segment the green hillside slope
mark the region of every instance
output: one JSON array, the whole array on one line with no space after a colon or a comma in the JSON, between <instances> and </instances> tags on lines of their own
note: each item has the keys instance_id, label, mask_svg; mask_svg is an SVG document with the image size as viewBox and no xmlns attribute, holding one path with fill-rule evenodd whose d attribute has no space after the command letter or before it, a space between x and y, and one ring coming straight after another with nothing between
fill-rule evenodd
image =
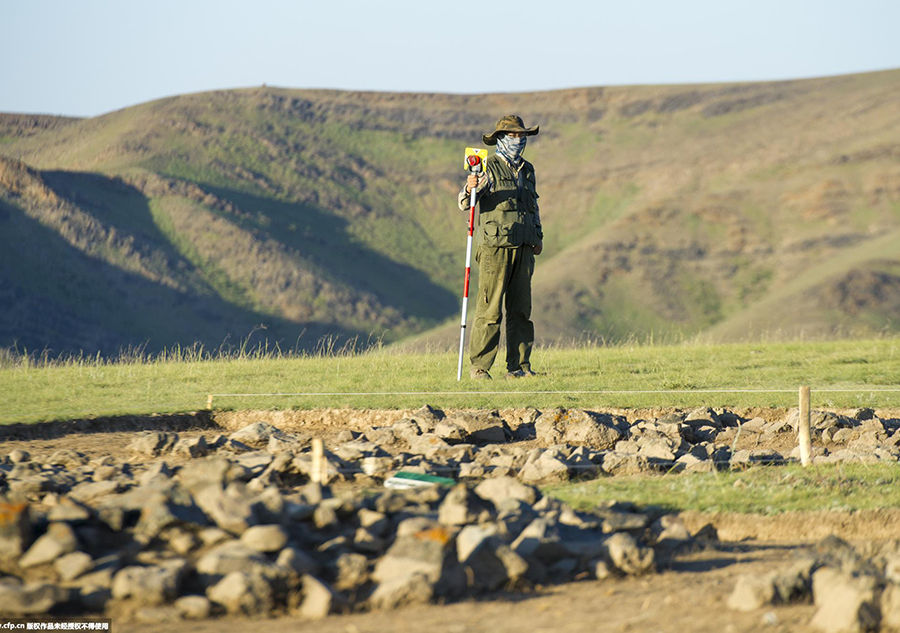
<instances>
[{"instance_id":1,"label":"green hillside slope","mask_svg":"<svg viewBox=\"0 0 900 633\"><path fill-rule=\"evenodd\" d=\"M590 88L528 94L476 95L381 94L258 88L187 95L151 102L91 119L68 120L20 135L6 119L0 170L28 173L56 197L29 197L0 177L4 250L3 284L23 297L53 295L53 314L78 314L85 326L65 333L33 317L47 312L36 299L21 300L0 319L0 344L107 351L127 342L151 341L151 349L198 339L215 346L225 336L240 337L262 322L270 339L312 345L320 335L379 337L441 347L453 344L465 239L465 214L455 209L455 194L463 180L460 157L500 115L514 110L543 131L528 142L527 156L536 165L547 243L535 276L535 321L543 339L597 337L613 340L634 336L706 333L717 339L897 331L898 253L893 235L900 226L900 70L802 81L729 85ZM85 290L67 295L51 288L60 281L25 265L33 241L82 259L84 267L70 266ZM124 329L99 308L123 303L142 317ZM138 295L162 313L143 310Z\"/></svg>"}]
</instances>

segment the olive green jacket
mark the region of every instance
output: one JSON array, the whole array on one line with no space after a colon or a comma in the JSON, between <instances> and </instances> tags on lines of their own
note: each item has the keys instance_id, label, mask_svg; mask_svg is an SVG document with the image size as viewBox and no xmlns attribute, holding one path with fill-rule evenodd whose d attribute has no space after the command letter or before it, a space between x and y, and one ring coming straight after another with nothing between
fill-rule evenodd
<instances>
[{"instance_id":1,"label":"olive green jacket","mask_svg":"<svg viewBox=\"0 0 900 633\"><path fill-rule=\"evenodd\" d=\"M486 161L486 177L475 193L479 206L478 243L487 246L506 248L541 244L543 236L540 220L534 168L532 164L523 159L517 170L499 155L493 154ZM468 209L469 197L464 188L460 193L458 202L461 209Z\"/></svg>"}]
</instances>

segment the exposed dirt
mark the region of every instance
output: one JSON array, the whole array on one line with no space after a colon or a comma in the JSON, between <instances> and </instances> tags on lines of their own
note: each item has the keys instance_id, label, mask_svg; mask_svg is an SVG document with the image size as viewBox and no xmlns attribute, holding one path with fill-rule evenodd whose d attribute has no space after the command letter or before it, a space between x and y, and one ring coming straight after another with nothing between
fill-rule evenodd
<instances>
[{"instance_id":1,"label":"exposed dirt","mask_svg":"<svg viewBox=\"0 0 900 633\"><path fill-rule=\"evenodd\" d=\"M900 509L877 509L871 510L795 512L772 515L757 515L717 512L713 513L695 512L682 512L680 516L690 531L694 533L705 525L710 523L716 527L720 539L731 542L748 540L772 542L798 540L812 543L832 534L845 540L877 540L896 539L900 534Z\"/></svg>"},{"instance_id":2,"label":"exposed dirt","mask_svg":"<svg viewBox=\"0 0 900 633\"><path fill-rule=\"evenodd\" d=\"M227 434L255 422L266 422L286 431L303 433L322 438L327 446L342 430L364 432L374 426L388 426L413 413L413 409L339 409L209 411L172 415L124 416L30 424L15 424L0 426L0 443L5 453L19 447L38 458L43 454L47 455L60 448L71 448L92 457L108 455L121 459L128 456L125 447L133 439L133 432L146 430L178 432L186 437L202 434L210 437L218 433ZM722 435L717 443L741 449L772 449L788 455L797 443L792 433L764 437L755 433L742 433L735 444L733 429L731 434ZM653 419L682 410L662 407L641 409L595 408L597 412L623 416L631 423L643 419ZM744 420L760 417L768 422L784 419L791 410L786 408L753 408L728 409ZM498 409L500 415L512 429L533 421L538 411L532 408ZM874 414L883 419L900 419L900 409L877 409ZM834 413L852 415L852 410L828 409ZM444 413L450 416L456 409L446 409Z\"/></svg>"},{"instance_id":3,"label":"exposed dirt","mask_svg":"<svg viewBox=\"0 0 900 633\"><path fill-rule=\"evenodd\" d=\"M394 611L337 615L316 623L291 616L265 622L281 630L331 632L404 631L735 631L794 631L806 628L814 608L805 604L773 607L745 614L732 611L723 606L739 575L772 572L810 544L832 534L849 541L873 545L897 537L900 508L867 511L831 511L790 513L768 516L727 513L684 512L680 515L692 534L710 522L717 528L721 542L716 547L679 556L669 568L650 577L597 581L591 580L538 588L534 591L495 594L484 598L445 605L414 606ZM256 421L266 421L281 428L322 437L327 443L344 430L363 431L372 426L389 425L412 412L408 410L325 409L304 411L246 411L187 414L178 416L126 417L0 428L0 440L4 453L20 447L38 459L60 448L70 448L94 457L109 455L128 461L127 447L136 431L146 429L178 431L182 436L225 434ZM238 632L255 625L246 619L230 618L196 622L164 624L164 630L178 632ZM791 433L783 434L761 447L758 434L739 437L738 447L790 450L795 440ZM506 409L499 412L513 428L533 420L533 409ZM734 412L744 418L784 419L787 409L747 409ZM634 420L660 417L672 409L606 410ZM116 623L117 630L143 632L160 630L161 624ZM878 411L880 418L899 418L898 411ZM169 454L166 460L176 464L185 459Z\"/></svg>"},{"instance_id":4,"label":"exposed dirt","mask_svg":"<svg viewBox=\"0 0 900 633\"><path fill-rule=\"evenodd\" d=\"M364 633L382 631L419 633L423 631L458 633L471 631L562 632L602 631L619 632L748 632L761 630L783 632L804 630L815 609L810 605L780 606L749 613L738 613L725 608L725 602L739 575L770 571L800 549L798 544L751 543L700 552L681 558L668 570L653 576L620 580L584 581L544 588L532 593L500 593L480 600L441 605L416 606L393 611L333 616L315 623L288 616L267 622L265 626L281 631L315 631L319 633ZM245 619L228 619L166 625L166 630L175 633L237 633L257 624ZM117 630L144 633L159 630L159 625L132 624L119 625Z\"/></svg>"}]
</instances>

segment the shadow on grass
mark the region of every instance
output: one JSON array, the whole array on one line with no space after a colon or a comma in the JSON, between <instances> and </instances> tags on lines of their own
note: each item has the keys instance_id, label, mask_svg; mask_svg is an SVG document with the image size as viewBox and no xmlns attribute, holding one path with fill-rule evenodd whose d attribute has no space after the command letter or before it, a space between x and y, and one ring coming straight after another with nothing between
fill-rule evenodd
<instances>
[{"instance_id":1,"label":"shadow on grass","mask_svg":"<svg viewBox=\"0 0 900 633\"><path fill-rule=\"evenodd\" d=\"M0 441L23 441L57 439L68 435L151 431L178 432L197 430L216 430L220 428L215 422L211 413L206 410L190 413L163 415L131 415L109 416L87 419L31 423L19 423L0 425Z\"/></svg>"},{"instance_id":2,"label":"shadow on grass","mask_svg":"<svg viewBox=\"0 0 900 633\"><path fill-rule=\"evenodd\" d=\"M124 349L139 347L149 353L201 343L205 349L215 350L231 340L241 340L248 332L256 334L250 346L266 343L287 350L315 351L328 338L339 348L346 341L366 339L366 333L323 322L294 322L231 304L207 287L173 287L173 282L158 281L130 271L74 246L57 232L10 204L0 202L0 304L10 307L0 311L0 346L46 351L50 357L76 355L114 357ZM79 207L123 240L133 239L135 246L128 258L165 259L169 270L189 272L194 269L172 246L153 221L147 198L133 187L105 176L70 172L46 172L46 180L65 197L72 196Z\"/></svg>"}]
</instances>

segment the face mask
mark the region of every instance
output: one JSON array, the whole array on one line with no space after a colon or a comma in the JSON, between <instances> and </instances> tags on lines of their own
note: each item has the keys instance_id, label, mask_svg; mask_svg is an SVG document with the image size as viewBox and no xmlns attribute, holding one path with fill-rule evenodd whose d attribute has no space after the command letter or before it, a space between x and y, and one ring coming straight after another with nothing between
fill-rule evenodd
<instances>
[{"instance_id":1,"label":"face mask","mask_svg":"<svg viewBox=\"0 0 900 633\"><path fill-rule=\"evenodd\" d=\"M498 139L497 143L498 147L498 152L509 160L514 163L518 162L520 156L526 145L526 137L513 137L508 135L504 135Z\"/></svg>"}]
</instances>

